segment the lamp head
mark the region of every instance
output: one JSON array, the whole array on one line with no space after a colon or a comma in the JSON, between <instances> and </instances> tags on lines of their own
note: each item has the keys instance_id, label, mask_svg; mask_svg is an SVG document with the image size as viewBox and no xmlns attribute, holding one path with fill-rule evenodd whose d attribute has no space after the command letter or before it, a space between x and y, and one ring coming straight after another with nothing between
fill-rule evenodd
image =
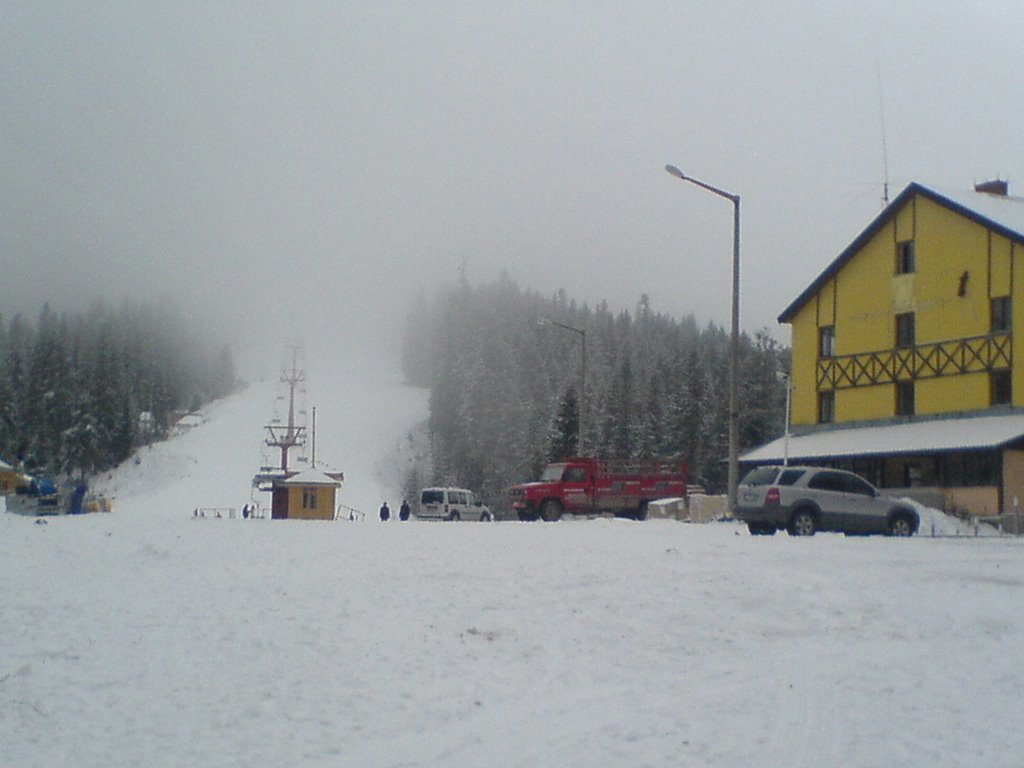
<instances>
[{"instance_id":1,"label":"lamp head","mask_svg":"<svg viewBox=\"0 0 1024 768\"><path fill-rule=\"evenodd\" d=\"M670 164L665 166L665 170L671 175L685 181L687 179L684 173L677 167Z\"/></svg>"}]
</instances>

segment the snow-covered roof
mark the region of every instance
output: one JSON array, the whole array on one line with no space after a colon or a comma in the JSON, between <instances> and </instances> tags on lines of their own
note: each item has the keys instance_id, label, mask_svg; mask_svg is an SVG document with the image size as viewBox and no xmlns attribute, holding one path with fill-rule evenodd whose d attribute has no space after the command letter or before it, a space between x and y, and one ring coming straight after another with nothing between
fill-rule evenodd
<instances>
[{"instance_id":1,"label":"snow-covered roof","mask_svg":"<svg viewBox=\"0 0 1024 768\"><path fill-rule=\"evenodd\" d=\"M1016 242L1024 242L1024 198L966 190L937 189L914 182L909 185L871 222L851 244L844 249L778 317L779 323L789 323L812 296L836 273L863 248L866 243L915 195L921 195L991 229Z\"/></svg>"},{"instance_id":2,"label":"snow-covered roof","mask_svg":"<svg viewBox=\"0 0 1024 768\"><path fill-rule=\"evenodd\" d=\"M914 422L898 424L835 429L788 437L788 458L792 460L926 453L999 447L1024 436L1024 414L1007 414ZM783 437L746 453L740 457L741 461L762 463L782 460L787 456L786 438Z\"/></svg>"},{"instance_id":3,"label":"snow-covered roof","mask_svg":"<svg viewBox=\"0 0 1024 768\"><path fill-rule=\"evenodd\" d=\"M956 189L928 186L931 192L980 217L1015 233L1024 237L1024 197L977 192L972 190Z\"/></svg>"},{"instance_id":4,"label":"snow-covered roof","mask_svg":"<svg viewBox=\"0 0 1024 768\"><path fill-rule=\"evenodd\" d=\"M283 484L292 485L331 485L337 487L341 485L341 483L318 469L310 467L283 481Z\"/></svg>"},{"instance_id":5,"label":"snow-covered roof","mask_svg":"<svg viewBox=\"0 0 1024 768\"><path fill-rule=\"evenodd\" d=\"M14 468L1 459L0 460L0 471L13 471Z\"/></svg>"}]
</instances>

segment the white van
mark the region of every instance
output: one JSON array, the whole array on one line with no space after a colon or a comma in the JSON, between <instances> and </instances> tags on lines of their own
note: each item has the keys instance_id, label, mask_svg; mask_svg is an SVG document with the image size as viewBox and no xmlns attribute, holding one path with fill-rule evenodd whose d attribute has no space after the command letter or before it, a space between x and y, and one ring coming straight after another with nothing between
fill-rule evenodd
<instances>
[{"instance_id":1,"label":"white van","mask_svg":"<svg viewBox=\"0 0 1024 768\"><path fill-rule=\"evenodd\" d=\"M434 487L421 490L419 507L415 514L418 519L435 519L455 521L463 520L493 521L493 514L471 491L462 488Z\"/></svg>"}]
</instances>

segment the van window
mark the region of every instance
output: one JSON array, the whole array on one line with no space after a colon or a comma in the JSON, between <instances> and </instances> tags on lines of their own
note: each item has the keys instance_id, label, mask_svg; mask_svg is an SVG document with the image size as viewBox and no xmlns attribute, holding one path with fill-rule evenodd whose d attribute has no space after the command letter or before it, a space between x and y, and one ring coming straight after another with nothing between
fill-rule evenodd
<instances>
[{"instance_id":1,"label":"van window","mask_svg":"<svg viewBox=\"0 0 1024 768\"><path fill-rule=\"evenodd\" d=\"M421 504L425 505L432 504L439 504L443 503L443 491L431 489L429 490L423 490L421 497Z\"/></svg>"},{"instance_id":2,"label":"van window","mask_svg":"<svg viewBox=\"0 0 1024 768\"><path fill-rule=\"evenodd\" d=\"M450 503L460 505L466 505L466 496L465 492L459 491L449 491L449 497Z\"/></svg>"}]
</instances>

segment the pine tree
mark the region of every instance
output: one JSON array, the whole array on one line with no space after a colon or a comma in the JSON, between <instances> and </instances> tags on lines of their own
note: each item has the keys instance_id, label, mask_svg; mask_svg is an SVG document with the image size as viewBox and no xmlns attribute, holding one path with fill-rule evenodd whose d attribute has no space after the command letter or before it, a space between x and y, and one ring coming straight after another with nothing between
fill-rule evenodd
<instances>
[{"instance_id":1,"label":"pine tree","mask_svg":"<svg viewBox=\"0 0 1024 768\"><path fill-rule=\"evenodd\" d=\"M579 405L575 387L570 385L565 391L559 405L552 427L548 460L552 462L563 460L567 457L577 455L578 451L579 423Z\"/></svg>"}]
</instances>

